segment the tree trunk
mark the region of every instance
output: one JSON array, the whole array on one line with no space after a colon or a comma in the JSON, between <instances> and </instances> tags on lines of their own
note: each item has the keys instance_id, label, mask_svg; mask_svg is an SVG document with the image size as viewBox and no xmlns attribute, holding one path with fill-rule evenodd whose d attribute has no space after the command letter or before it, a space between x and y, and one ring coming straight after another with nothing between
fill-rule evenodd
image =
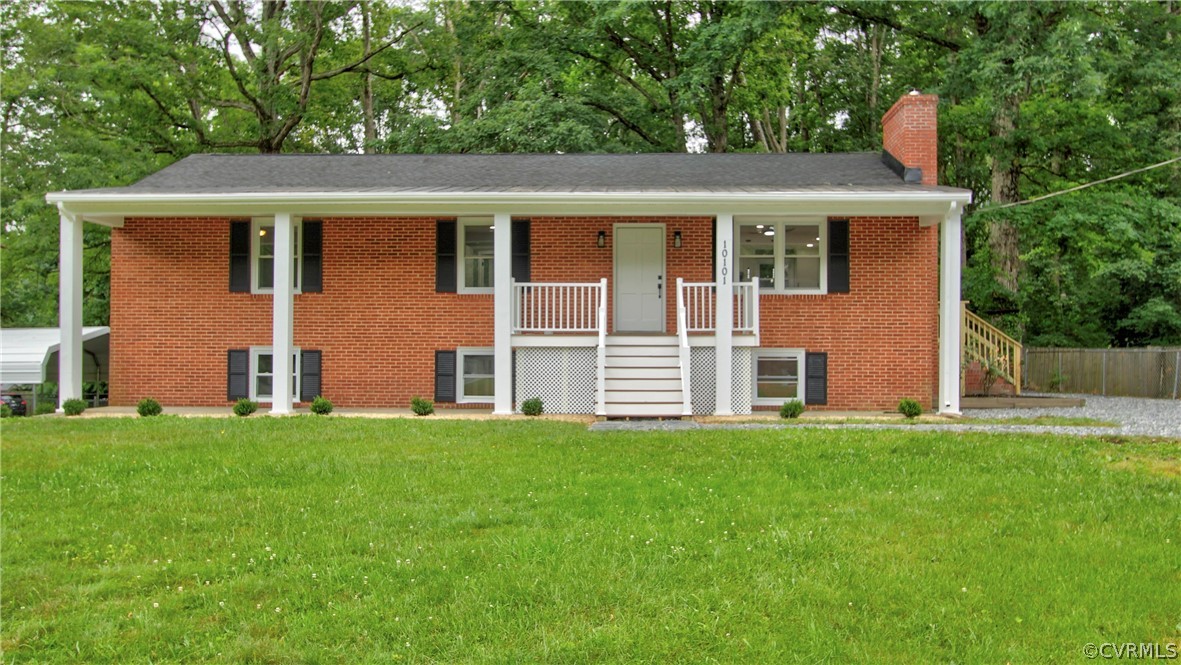
<instances>
[{"instance_id":1,"label":"tree trunk","mask_svg":"<svg viewBox=\"0 0 1181 665\"><path fill-rule=\"evenodd\" d=\"M999 140L1000 150L993 155L991 166L991 202L999 204L1012 203L1020 200L1019 182L1020 174L1020 162L1012 143L1012 138L1018 119L1019 99L1014 95L1008 95L1002 101L994 118L991 130L992 136ZM998 283L1011 293L1016 293L1020 266L1019 232L1011 220L1000 216L994 216L989 227L989 243L994 271Z\"/></svg>"},{"instance_id":2,"label":"tree trunk","mask_svg":"<svg viewBox=\"0 0 1181 665\"><path fill-rule=\"evenodd\" d=\"M361 151L369 153L373 150L377 138L373 104L372 75L367 71L362 74L362 81L361 102L363 114L364 134L364 144ZM368 54L371 48L371 9L369 1L365 0L361 5L362 23L363 53Z\"/></svg>"}]
</instances>

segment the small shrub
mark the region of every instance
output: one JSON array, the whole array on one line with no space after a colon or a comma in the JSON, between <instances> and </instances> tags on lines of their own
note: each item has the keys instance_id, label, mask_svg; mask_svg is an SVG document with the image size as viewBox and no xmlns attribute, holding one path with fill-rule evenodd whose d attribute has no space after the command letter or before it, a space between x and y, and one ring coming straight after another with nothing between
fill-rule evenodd
<instances>
[{"instance_id":1,"label":"small shrub","mask_svg":"<svg viewBox=\"0 0 1181 665\"><path fill-rule=\"evenodd\" d=\"M9 418L13 416L13 412L11 408L8 404L4 403L0 405L0 418Z\"/></svg>"},{"instance_id":2,"label":"small shrub","mask_svg":"<svg viewBox=\"0 0 1181 665\"><path fill-rule=\"evenodd\" d=\"M62 408L66 416L77 416L82 414L86 409L86 403L84 400L77 398L63 401Z\"/></svg>"},{"instance_id":3,"label":"small shrub","mask_svg":"<svg viewBox=\"0 0 1181 665\"><path fill-rule=\"evenodd\" d=\"M909 419L913 419L922 414L923 410L920 404L915 400L907 398L904 398L900 400L897 411Z\"/></svg>"},{"instance_id":4,"label":"small shrub","mask_svg":"<svg viewBox=\"0 0 1181 665\"><path fill-rule=\"evenodd\" d=\"M433 402L431 400L415 396L412 398L410 406L412 410L416 415L425 416L433 414L434 410Z\"/></svg>"},{"instance_id":5,"label":"small shrub","mask_svg":"<svg viewBox=\"0 0 1181 665\"><path fill-rule=\"evenodd\" d=\"M234 404L233 409L234 414L243 417L253 414L258 408L258 403L246 398L241 398Z\"/></svg>"},{"instance_id":6,"label":"small shrub","mask_svg":"<svg viewBox=\"0 0 1181 665\"><path fill-rule=\"evenodd\" d=\"M541 399L536 397L525 400L521 405L521 411L524 415L531 416L540 416L543 412L543 403Z\"/></svg>"},{"instance_id":7,"label":"small shrub","mask_svg":"<svg viewBox=\"0 0 1181 665\"><path fill-rule=\"evenodd\" d=\"M982 387L984 395L988 396L996 382L1007 373L1008 365L1007 359L1003 357L990 356L985 361L981 363L982 375Z\"/></svg>"},{"instance_id":8,"label":"small shrub","mask_svg":"<svg viewBox=\"0 0 1181 665\"><path fill-rule=\"evenodd\" d=\"M36 407L34 411L34 415L43 415L55 413L55 400L50 396L44 396L38 400Z\"/></svg>"},{"instance_id":9,"label":"small shrub","mask_svg":"<svg viewBox=\"0 0 1181 665\"><path fill-rule=\"evenodd\" d=\"M779 414L781 418L792 419L798 418L805 410L804 404L799 399L795 399L784 402L779 409Z\"/></svg>"},{"instance_id":10,"label":"small shrub","mask_svg":"<svg viewBox=\"0 0 1181 665\"><path fill-rule=\"evenodd\" d=\"M137 405L137 413L142 417L148 417L160 415L162 412L162 407L155 399L148 397L141 400Z\"/></svg>"},{"instance_id":11,"label":"small shrub","mask_svg":"<svg viewBox=\"0 0 1181 665\"><path fill-rule=\"evenodd\" d=\"M310 407L311 412L318 415L325 415L330 414L333 410L334 406L330 400L321 396L317 396L312 400Z\"/></svg>"}]
</instances>

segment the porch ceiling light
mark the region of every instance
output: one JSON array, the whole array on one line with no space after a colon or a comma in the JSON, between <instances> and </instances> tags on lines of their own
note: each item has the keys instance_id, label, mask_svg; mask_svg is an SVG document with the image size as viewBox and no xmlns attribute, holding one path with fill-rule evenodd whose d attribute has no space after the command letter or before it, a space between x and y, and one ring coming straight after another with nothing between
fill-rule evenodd
<instances>
[{"instance_id":1,"label":"porch ceiling light","mask_svg":"<svg viewBox=\"0 0 1181 665\"><path fill-rule=\"evenodd\" d=\"M605 248L605 241L606 235L604 230L600 230L597 235L597 242L596 240L597 247L601 248Z\"/></svg>"}]
</instances>

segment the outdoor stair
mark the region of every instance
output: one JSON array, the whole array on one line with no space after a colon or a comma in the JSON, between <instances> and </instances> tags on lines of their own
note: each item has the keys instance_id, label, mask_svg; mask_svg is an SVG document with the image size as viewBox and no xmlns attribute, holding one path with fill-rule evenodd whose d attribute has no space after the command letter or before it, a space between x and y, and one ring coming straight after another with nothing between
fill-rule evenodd
<instances>
[{"instance_id":1,"label":"outdoor stair","mask_svg":"<svg viewBox=\"0 0 1181 665\"><path fill-rule=\"evenodd\" d=\"M606 343L605 383L605 413L608 418L681 418L684 405L678 342L676 335L608 335Z\"/></svg>"}]
</instances>

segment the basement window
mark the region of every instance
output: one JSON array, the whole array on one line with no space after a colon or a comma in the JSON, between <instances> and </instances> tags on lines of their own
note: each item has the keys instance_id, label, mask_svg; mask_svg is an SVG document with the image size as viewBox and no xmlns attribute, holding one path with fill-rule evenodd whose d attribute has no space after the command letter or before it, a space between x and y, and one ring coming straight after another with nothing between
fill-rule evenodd
<instances>
[{"instance_id":1,"label":"basement window","mask_svg":"<svg viewBox=\"0 0 1181 665\"><path fill-rule=\"evenodd\" d=\"M457 403L489 403L494 401L495 384L494 371L494 350L490 348L458 348L457 353L457 363L461 375L458 382L456 398Z\"/></svg>"},{"instance_id":2,"label":"basement window","mask_svg":"<svg viewBox=\"0 0 1181 665\"><path fill-rule=\"evenodd\" d=\"M271 347L250 347L249 399L261 403L269 403L273 401L273 388L275 372L281 370L275 363ZM299 386L300 350L295 348L292 355L292 371L291 388L293 400L298 401L300 393Z\"/></svg>"},{"instance_id":3,"label":"basement window","mask_svg":"<svg viewBox=\"0 0 1181 665\"><path fill-rule=\"evenodd\" d=\"M804 349L757 349L754 354L754 380L753 403L760 405L778 405L794 399L804 400Z\"/></svg>"}]
</instances>

